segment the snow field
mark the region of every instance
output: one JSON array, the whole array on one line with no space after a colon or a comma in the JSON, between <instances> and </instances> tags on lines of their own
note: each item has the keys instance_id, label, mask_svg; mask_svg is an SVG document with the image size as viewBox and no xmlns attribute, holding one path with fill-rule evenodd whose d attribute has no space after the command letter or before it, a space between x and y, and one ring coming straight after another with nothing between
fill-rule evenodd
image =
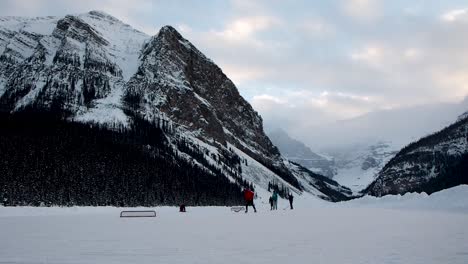
<instances>
[{"instance_id":1,"label":"snow field","mask_svg":"<svg viewBox=\"0 0 468 264\"><path fill-rule=\"evenodd\" d=\"M257 202L259 212L255 214L250 207L248 214L231 212L229 207L187 207L188 213L179 213L176 207L155 208L158 214L157 218L119 218L120 208L107 207L41 208L22 207L12 208L0 207L0 263L270 263L340 263L410 263L414 264L440 263L463 264L468 263L468 212L467 208L468 186L461 186L441 193L437 196L413 195L404 199L393 197L381 198L378 202L382 207L400 204L400 209L411 200L418 200L404 210L377 208L377 202L369 202L370 197L346 203L334 204L300 198L294 210L283 210L287 204L285 200L280 200L279 211L269 211L265 203ZM465 205L458 204L458 211L444 210L444 204L451 208L450 204L454 198L463 199ZM438 203L438 207L429 208L423 204Z\"/></svg>"}]
</instances>

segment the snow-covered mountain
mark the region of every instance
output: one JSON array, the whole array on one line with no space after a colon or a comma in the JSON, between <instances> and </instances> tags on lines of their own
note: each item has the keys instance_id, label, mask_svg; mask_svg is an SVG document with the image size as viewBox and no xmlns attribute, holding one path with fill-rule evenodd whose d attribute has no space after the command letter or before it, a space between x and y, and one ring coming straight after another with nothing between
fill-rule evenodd
<instances>
[{"instance_id":1,"label":"snow-covered mountain","mask_svg":"<svg viewBox=\"0 0 468 264\"><path fill-rule=\"evenodd\" d=\"M455 123L438 132L423 138L403 148L394 158L389 161L379 173L376 179L364 192L376 196L382 196L388 194L401 194L413 191L422 191L430 193L458 185L468 183L468 117L463 117Z\"/></svg>"},{"instance_id":2,"label":"snow-covered mountain","mask_svg":"<svg viewBox=\"0 0 468 264\"><path fill-rule=\"evenodd\" d=\"M333 179L343 185L348 187L357 193L365 188L374 181L378 173L389 160L394 157L398 150L399 149L389 142L376 142L378 143L361 144L340 148L328 149L326 153L334 158L335 164L334 164L336 173L334 175Z\"/></svg>"},{"instance_id":3,"label":"snow-covered mountain","mask_svg":"<svg viewBox=\"0 0 468 264\"><path fill-rule=\"evenodd\" d=\"M335 164L334 159L314 152L308 147L303 143L297 140L290 137L287 132L282 129L274 129L273 131L267 132L269 137L272 141L279 149L284 157L291 161L299 164L305 167L314 172L325 176L331 178L336 174L336 168Z\"/></svg>"},{"instance_id":4,"label":"snow-covered mountain","mask_svg":"<svg viewBox=\"0 0 468 264\"><path fill-rule=\"evenodd\" d=\"M265 189L270 181L284 186L297 193L305 191L312 193L316 190L327 188L320 177L304 172L298 176L298 170L293 171L264 132L262 119L246 100L242 98L233 83L214 62L209 59L173 28L169 26L163 27L157 35L151 37L107 14L99 11L93 11L84 14L38 18L0 17L0 111L10 113L43 110L59 113L71 122L96 123L112 128L122 126L131 129L136 121L142 119L170 130L167 139L180 156L208 171L219 170L233 182L248 182ZM324 199L337 200L335 196L319 195ZM195 156L194 152L204 154Z\"/></svg>"},{"instance_id":5,"label":"snow-covered mountain","mask_svg":"<svg viewBox=\"0 0 468 264\"><path fill-rule=\"evenodd\" d=\"M447 126L456 118L460 119L464 117L463 113L468 109L468 97L461 102L443 103L376 111L355 118L333 122L319 126L308 127L298 130L294 127L286 127L287 131L299 139L313 151L333 160L333 167L324 169L334 172L333 179L357 192L368 186L374 180L378 173L391 158L403 147L418 139ZM274 144L279 146L280 150L284 153L281 142L276 142L276 137L271 137ZM275 127L274 123L269 122L267 127ZM295 143L289 142L290 147ZM299 149L296 153L302 153Z\"/></svg>"},{"instance_id":6,"label":"snow-covered mountain","mask_svg":"<svg viewBox=\"0 0 468 264\"><path fill-rule=\"evenodd\" d=\"M357 193L367 187L370 183L374 181L377 174L390 159L397 153L398 149L389 142L378 142L374 144L358 144L347 146L324 149L325 155L315 153L303 143L290 137L283 129L277 129L268 133L271 140L279 148L281 152L286 158L303 166L316 173L329 177L340 184L349 188L354 192Z\"/></svg>"}]
</instances>

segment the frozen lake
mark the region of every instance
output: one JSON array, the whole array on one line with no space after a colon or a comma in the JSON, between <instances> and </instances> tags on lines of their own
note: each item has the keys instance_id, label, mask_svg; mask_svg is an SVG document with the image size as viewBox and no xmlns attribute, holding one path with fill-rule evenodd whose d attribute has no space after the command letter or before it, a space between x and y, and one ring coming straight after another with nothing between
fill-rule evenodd
<instances>
[{"instance_id":1,"label":"frozen lake","mask_svg":"<svg viewBox=\"0 0 468 264\"><path fill-rule=\"evenodd\" d=\"M187 214L179 213L177 208L154 208L158 213L157 218L119 218L120 208L105 207L101 208L8 208L0 207L0 263L269 263L322 263L326 264L365 263L410 263L414 264L443 263L468 263L468 214L466 210L446 210L395 208L379 208L367 201L362 203L354 202L336 205L328 203L316 203L307 207L301 207L301 202L294 211L286 210L270 211L261 204L258 213L232 213L229 208L217 207L187 208ZM421 199L427 203L435 203L426 197ZM381 201L382 205L392 203ZM467 187L462 192L468 194Z\"/></svg>"}]
</instances>

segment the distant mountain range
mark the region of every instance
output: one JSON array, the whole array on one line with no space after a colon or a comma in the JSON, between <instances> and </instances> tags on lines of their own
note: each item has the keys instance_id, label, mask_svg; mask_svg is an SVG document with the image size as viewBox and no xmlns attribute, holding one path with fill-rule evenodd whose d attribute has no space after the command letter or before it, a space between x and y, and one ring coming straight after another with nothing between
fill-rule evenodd
<instances>
[{"instance_id":1,"label":"distant mountain range","mask_svg":"<svg viewBox=\"0 0 468 264\"><path fill-rule=\"evenodd\" d=\"M390 194L401 194L414 191L430 193L468 182L466 170L466 154L468 147L467 141L468 129L466 125L468 117L466 112L457 118L455 123L438 132L422 138L401 149L391 142L382 142L350 145L326 149L327 156L333 158L327 158L323 155L316 154L304 144L291 138L282 129L269 133L272 140L289 159L294 160L312 170L321 172L328 171L333 173L327 175L339 183L352 189L355 194L361 193L379 196ZM311 159L315 163L310 163Z\"/></svg>"},{"instance_id":2,"label":"distant mountain range","mask_svg":"<svg viewBox=\"0 0 468 264\"><path fill-rule=\"evenodd\" d=\"M389 143L379 142L370 145L360 144L338 148L328 149L326 155L315 153L303 143L290 137L283 129L276 129L268 134L273 143L278 147L283 155L288 159L302 165L312 171L323 175L335 180L341 184L350 188L356 193L367 187L375 178L377 174L390 159L397 153L397 149Z\"/></svg>"},{"instance_id":3,"label":"distant mountain range","mask_svg":"<svg viewBox=\"0 0 468 264\"><path fill-rule=\"evenodd\" d=\"M267 132L269 137L272 141L280 150L283 156L289 160L293 161L315 172L323 175L327 177L332 178L336 174L335 163L334 159L326 156L315 153L308 147L303 143L290 137L284 130L280 129L274 129L273 131Z\"/></svg>"}]
</instances>

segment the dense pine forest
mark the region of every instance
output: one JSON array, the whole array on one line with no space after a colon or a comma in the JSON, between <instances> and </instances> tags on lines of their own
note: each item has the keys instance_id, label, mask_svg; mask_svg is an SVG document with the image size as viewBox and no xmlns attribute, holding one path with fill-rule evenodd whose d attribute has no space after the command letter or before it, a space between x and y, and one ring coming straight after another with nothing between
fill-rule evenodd
<instances>
[{"instance_id":1,"label":"dense pine forest","mask_svg":"<svg viewBox=\"0 0 468 264\"><path fill-rule=\"evenodd\" d=\"M183 158L170 147L165 135L166 127L135 118L130 127L125 128L116 126L111 129L94 124L84 124L66 121L62 116L57 116L49 112L27 111L13 114L0 113L0 201L9 206L25 205L44 206L56 205L67 206L81 205L104 206L145 206L168 205L236 205L242 203L241 188L219 173L206 171Z\"/></svg>"},{"instance_id":2,"label":"dense pine forest","mask_svg":"<svg viewBox=\"0 0 468 264\"><path fill-rule=\"evenodd\" d=\"M465 149L468 144L468 118L462 118L456 122L437 132L423 138L405 147L393 158L387 163L380 173L378 179L361 192L367 194L379 196L389 194L399 194L407 192L425 192L429 194L462 184L468 184L468 155L464 153Z\"/></svg>"},{"instance_id":3,"label":"dense pine forest","mask_svg":"<svg viewBox=\"0 0 468 264\"><path fill-rule=\"evenodd\" d=\"M439 161L442 165L441 164L442 172L438 177L430 179L428 182L419 187L410 191L419 192L425 192L429 194L453 187L463 184L468 184L468 154L464 154L460 157L439 157Z\"/></svg>"}]
</instances>

